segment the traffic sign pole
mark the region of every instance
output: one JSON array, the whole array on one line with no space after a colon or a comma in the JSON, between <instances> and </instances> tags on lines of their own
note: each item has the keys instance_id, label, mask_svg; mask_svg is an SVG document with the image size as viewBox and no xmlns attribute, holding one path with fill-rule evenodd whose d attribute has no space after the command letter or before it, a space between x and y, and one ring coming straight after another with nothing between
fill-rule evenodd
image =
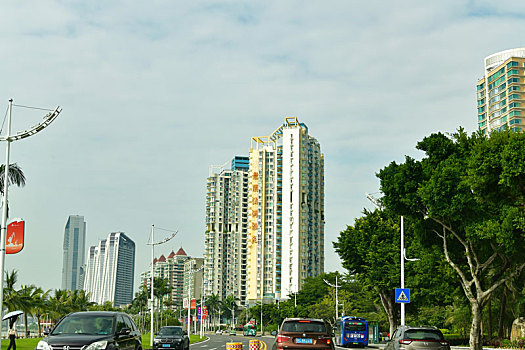
<instances>
[{"instance_id":1,"label":"traffic sign pole","mask_svg":"<svg viewBox=\"0 0 525 350\"><path fill-rule=\"evenodd\" d=\"M404 282L404 218L405 217L401 216L401 255L400 253L401 259L401 289L405 289ZM405 325L405 303L401 303L401 325Z\"/></svg>"}]
</instances>

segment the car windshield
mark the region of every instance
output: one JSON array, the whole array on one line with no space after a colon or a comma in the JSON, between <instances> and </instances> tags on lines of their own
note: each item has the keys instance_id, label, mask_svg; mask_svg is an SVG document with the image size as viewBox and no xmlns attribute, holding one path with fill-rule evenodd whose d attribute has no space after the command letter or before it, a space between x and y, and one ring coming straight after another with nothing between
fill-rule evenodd
<instances>
[{"instance_id":1,"label":"car windshield","mask_svg":"<svg viewBox=\"0 0 525 350\"><path fill-rule=\"evenodd\" d=\"M68 334L95 334L104 335L113 333L113 316L79 315L72 315L70 316L66 316L54 329L51 334L53 335Z\"/></svg>"},{"instance_id":2,"label":"car windshield","mask_svg":"<svg viewBox=\"0 0 525 350\"><path fill-rule=\"evenodd\" d=\"M159 335L162 336L178 336L183 335L183 330L180 328L161 328L159 332Z\"/></svg>"},{"instance_id":3,"label":"car windshield","mask_svg":"<svg viewBox=\"0 0 525 350\"><path fill-rule=\"evenodd\" d=\"M318 333L325 333L326 329L325 324L321 322L309 321L288 321L283 324L282 329L283 332L298 332L305 333L309 332Z\"/></svg>"},{"instance_id":4,"label":"car windshield","mask_svg":"<svg viewBox=\"0 0 525 350\"><path fill-rule=\"evenodd\" d=\"M366 325L364 322L348 321L350 322L345 322L345 330L348 331L366 331Z\"/></svg>"},{"instance_id":5,"label":"car windshield","mask_svg":"<svg viewBox=\"0 0 525 350\"><path fill-rule=\"evenodd\" d=\"M405 332L404 339L421 340L443 340L444 338L442 334L439 330L428 330L418 329L414 329L412 330L408 330Z\"/></svg>"}]
</instances>

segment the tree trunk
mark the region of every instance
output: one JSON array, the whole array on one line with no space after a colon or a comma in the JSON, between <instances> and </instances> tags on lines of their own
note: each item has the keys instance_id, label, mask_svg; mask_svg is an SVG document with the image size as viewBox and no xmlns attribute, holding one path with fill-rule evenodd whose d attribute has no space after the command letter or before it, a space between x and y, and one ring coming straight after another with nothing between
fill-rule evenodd
<instances>
[{"instance_id":1,"label":"tree trunk","mask_svg":"<svg viewBox=\"0 0 525 350\"><path fill-rule=\"evenodd\" d=\"M472 318L472 322L470 332L470 338L469 340L470 350L482 350L482 340L481 331L482 311L482 307L480 302L476 301L471 303Z\"/></svg>"},{"instance_id":2,"label":"tree trunk","mask_svg":"<svg viewBox=\"0 0 525 350\"><path fill-rule=\"evenodd\" d=\"M503 288L503 293L501 297L500 306L500 310L498 324L498 337L502 339L505 338L504 329L504 319L506 308L507 293L507 289L505 285Z\"/></svg>"},{"instance_id":3,"label":"tree trunk","mask_svg":"<svg viewBox=\"0 0 525 350\"><path fill-rule=\"evenodd\" d=\"M491 299L488 300L488 328L488 338L489 340L492 339L493 330L492 327L493 322L492 321L492 304Z\"/></svg>"},{"instance_id":4,"label":"tree trunk","mask_svg":"<svg viewBox=\"0 0 525 350\"><path fill-rule=\"evenodd\" d=\"M25 333L25 337L28 338L29 336L28 328L27 313L24 312L24 323Z\"/></svg>"},{"instance_id":5,"label":"tree trunk","mask_svg":"<svg viewBox=\"0 0 525 350\"><path fill-rule=\"evenodd\" d=\"M395 307L395 302L394 304L393 299L388 291L379 291L379 295L383 306L387 315L389 323L389 336L391 337L398 325L397 320L397 315Z\"/></svg>"}]
</instances>

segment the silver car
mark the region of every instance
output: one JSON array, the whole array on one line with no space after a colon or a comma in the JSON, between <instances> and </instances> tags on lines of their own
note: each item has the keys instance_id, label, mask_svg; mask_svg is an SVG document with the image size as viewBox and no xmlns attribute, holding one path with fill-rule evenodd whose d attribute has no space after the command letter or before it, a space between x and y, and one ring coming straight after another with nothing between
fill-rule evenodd
<instances>
[{"instance_id":1,"label":"silver car","mask_svg":"<svg viewBox=\"0 0 525 350\"><path fill-rule=\"evenodd\" d=\"M389 340L386 345L385 350L450 350L450 346L449 342L445 340L441 331L435 327L422 327L400 326L395 331Z\"/></svg>"}]
</instances>

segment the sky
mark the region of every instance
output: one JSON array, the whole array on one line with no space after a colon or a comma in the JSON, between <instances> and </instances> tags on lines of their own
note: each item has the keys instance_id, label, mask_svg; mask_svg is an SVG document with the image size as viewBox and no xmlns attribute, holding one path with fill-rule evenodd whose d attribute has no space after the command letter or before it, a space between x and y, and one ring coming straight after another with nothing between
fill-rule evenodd
<instances>
[{"instance_id":1,"label":"sky","mask_svg":"<svg viewBox=\"0 0 525 350\"><path fill-rule=\"evenodd\" d=\"M422 157L414 145L432 132L451 133L461 127L472 133L477 127L475 85L483 73L483 58L499 51L525 46L521 33L525 32L525 3L516 1L373 1L87 1L5 0L0 11L0 118L4 115L11 97L17 105L45 108L63 107L61 115L47 128L34 136L11 144L10 163L17 163L28 177L24 188L9 187L10 218L23 218L26 222L25 248L18 254L5 256L5 269L18 271L19 284L34 284L48 290L61 288L62 248L65 224L69 215L83 215L87 223L87 246L95 245L113 231L124 231L136 244L135 286L151 260L151 248L147 245L152 226L179 231L171 241L157 248L158 256L182 248L191 256L203 257L204 248L206 179L211 165L222 165L236 155L248 155L251 137L269 135L290 116L297 117L320 143L325 159L325 271L345 272L332 244L343 230L361 215L363 208L373 208L364 192L379 194L379 183L375 174L392 161L403 161L405 156ZM42 120L45 111L14 106L12 131L24 130ZM5 141L0 144L1 163L5 163ZM160 240L169 234L159 230L154 234Z\"/></svg>"}]
</instances>

